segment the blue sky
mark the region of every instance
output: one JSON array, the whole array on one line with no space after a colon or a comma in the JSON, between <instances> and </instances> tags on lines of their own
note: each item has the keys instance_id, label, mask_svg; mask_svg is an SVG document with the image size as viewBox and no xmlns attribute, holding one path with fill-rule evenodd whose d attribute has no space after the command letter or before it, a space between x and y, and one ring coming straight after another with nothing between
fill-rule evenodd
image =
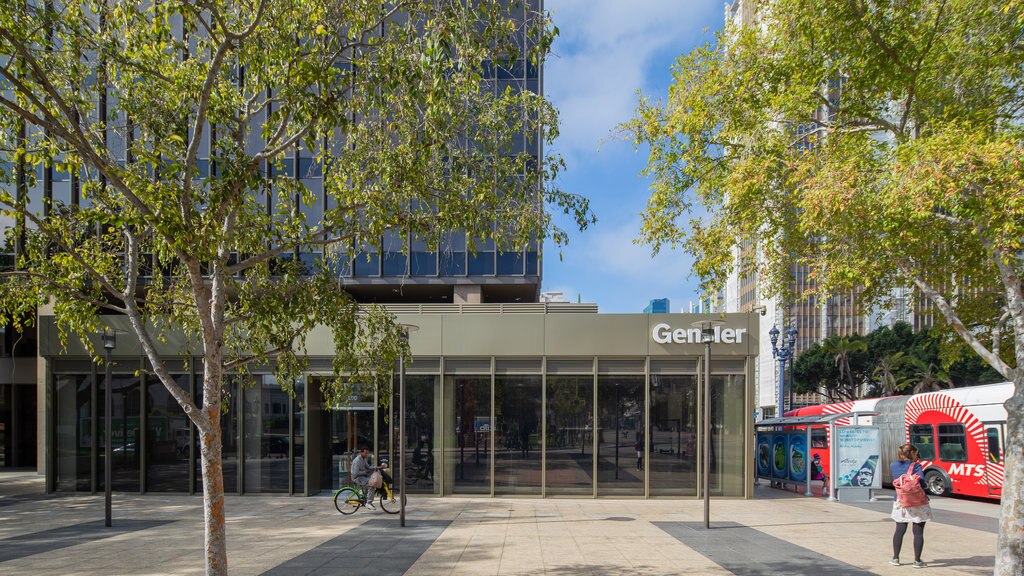
<instances>
[{"instance_id":1,"label":"blue sky","mask_svg":"<svg viewBox=\"0 0 1024 576\"><path fill-rule=\"evenodd\" d=\"M639 175L647 158L643 151L635 152L628 142L614 138L613 127L630 118L637 101L636 91L639 87L648 97L659 98L666 93L674 58L711 39L723 24L724 0L546 0L545 4L560 32L544 70L545 94L560 111L560 137L549 150L563 155L568 167L555 183L562 189L587 196L599 221L584 232L573 231L569 245L560 249L550 243L545 247L543 291L562 291L570 301L596 302L603 313L641 312L650 299L668 297L675 312L697 299L697 281L689 275L692 260L682 253L664 250L653 259L649 247L633 244L640 228L640 214L648 196L648 181ZM570 222L560 222L564 229L574 230Z\"/></svg>"}]
</instances>

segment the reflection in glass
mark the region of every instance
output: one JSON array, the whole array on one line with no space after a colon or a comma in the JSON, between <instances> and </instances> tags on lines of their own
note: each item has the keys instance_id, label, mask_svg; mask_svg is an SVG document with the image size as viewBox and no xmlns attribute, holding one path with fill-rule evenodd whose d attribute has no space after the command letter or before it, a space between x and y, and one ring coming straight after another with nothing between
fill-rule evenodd
<instances>
[{"instance_id":1,"label":"reflection in glass","mask_svg":"<svg viewBox=\"0 0 1024 576\"><path fill-rule=\"evenodd\" d=\"M593 376L549 376L547 380L547 408L548 414L546 440L546 493L550 495L570 494L589 495L593 494Z\"/></svg>"},{"instance_id":2,"label":"reflection in glass","mask_svg":"<svg viewBox=\"0 0 1024 576\"><path fill-rule=\"evenodd\" d=\"M598 495L612 494L638 496L643 496L644 490L643 428L644 412L644 377L640 375L600 375L598 382Z\"/></svg>"},{"instance_id":3,"label":"reflection in glass","mask_svg":"<svg viewBox=\"0 0 1024 576\"><path fill-rule=\"evenodd\" d=\"M300 379L294 385L295 395L293 402L293 427L292 431L294 443L293 456L293 484L295 493L305 493L304 481L305 477L305 410L306 406L305 383Z\"/></svg>"},{"instance_id":4,"label":"reflection in glass","mask_svg":"<svg viewBox=\"0 0 1024 576\"><path fill-rule=\"evenodd\" d=\"M711 449L710 453L711 465L711 495L744 496L744 457L745 407L745 379L743 375L711 375Z\"/></svg>"},{"instance_id":5,"label":"reflection in glass","mask_svg":"<svg viewBox=\"0 0 1024 576\"><path fill-rule=\"evenodd\" d=\"M649 460L651 464L650 477L650 494L655 495L678 496L695 496L697 492L696 456L697 420L696 375L651 375L651 397L650 420L651 431Z\"/></svg>"},{"instance_id":6,"label":"reflection in glass","mask_svg":"<svg viewBox=\"0 0 1024 576\"><path fill-rule=\"evenodd\" d=\"M222 450L222 468L224 491L228 493L238 493L238 464L239 460L238 447L239 424L238 417L238 400L240 376L226 377L222 392L222 405L226 408L220 415ZM195 472L195 491L202 493L202 462L198 440L200 432L192 426L196 438L193 449L193 453ZM197 405L201 406L203 399L203 375L197 374L195 378L195 396Z\"/></svg>"},{"instance_id":7,"label":"reflection in glass","mask_svg":"<svg viewBox=\"0 0 1024 576\"><path fill-rule=\"evenodd\" d=\"M276 377L270 375L256 376L258 386L245 390L245 411L244 434L245 465L244 488L246 492L288 492L289 426L289 395L278 385Z\"/></svg>"},{"instance_id":8,"label":"reflection in glass","mask_svg":"<svg viewBox=\"0 0 1024 576\"><path fill-rule=\"evenodd\" d=\"M435 481L440 466L435 454L435 426L438 422L436 415L440 378L434 375L405 375L407 396L406 413L406 476L407 492L413 493L438 494L437 485Z\"/></svg>"},{"instance_id":9,"label":"reflection in glass","mask_svg":"<svg viewBox=\"0 0 1024 576\"><path fill-rule=\"evenodd\" d=\"M141 378L133 375L112 374L112 389L111 438L112 454L111 469L112 489L116 491L140 491L139 461L140 457L139 443L140 439ZM105 465L104 430L104 411L105 377L101 375L99 379L98 394L99 422L97 443L98 449L97 470L103 470ZM103 473L97 475L98 490L105 490Z\"/></svg>"},{"instance_id":10,"label":"reflection in glass","mask_svg":"<svg viewBox=\"0 0 1024 576\"><path fill-rule=\"evenodd\" d=\"M190 452L190 421L178 403L160 379L154 375L147 378L146 491L188 492ZM189 378L187 374L172 374L173 381L183 390L189 390Z\"/></svg>"},{"instance_id":11,"label":"reflection in glass","mask_svg":"<svg viewBox=\"0 0 1024 576\"><path fill-rule=\"evenodd\" d=\"M54 375L56 393L55 400L56 418L56 490L61 491L91 491L92 448L93 440L91 433L91 400L93 379L91 375Z\"/></svg>"},{"instance_id":12,"label":"reflection in glass","mask_svg":"<svg viewBox=\"0 0 1024 576\"><path fill-rule=\"evenodd\" d=\"M540 446L541 424L541 375L500 375L495 377L495 494L520 494L541 495L541 451Z\"/></svg>"},{"instance_id":13,"label":"reflection in glass","mask_svg":"<svg viewBox=\"0 0 1024 576\"><path fill-rule=\"evenodd\" d=\"M491 384L489 376L451 376L446 376L445 387L447 393L452 395L452 401L445 401L446 493L463 494L490 494L490 446L491 424L490 420Z\"/></svg>"}]
</instances>

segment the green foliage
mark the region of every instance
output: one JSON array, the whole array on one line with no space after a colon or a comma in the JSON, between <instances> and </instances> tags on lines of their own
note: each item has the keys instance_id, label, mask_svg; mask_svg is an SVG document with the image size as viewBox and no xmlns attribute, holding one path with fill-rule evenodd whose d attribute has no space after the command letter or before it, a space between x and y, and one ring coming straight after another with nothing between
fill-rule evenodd
<instances>
[{"instance_id":1,"label":"green foliage","mask_svg":"<svg viewBox=\"0 0 1024 576\"><path fill-rule=\"evenodd\" d=\"M856 288L864 305L888 305L895 289L910 287L934 305L948 330L1010 380L1024 357L1024 334L1018 329L1012 346L1007 311L1024 326L1022 239L1024 235L1024 38L1017 1L915 0L896 2L768 0L757 3L756 26L728 25L715 41L677 59L672 83L664 103L642 98L633 120L623 127L636 145L650 148L645 174L651 177L651 195L639 239L657 250L664 245L682 245L696 257L695 271L708 293L717 293L731 271L763 278L762 294L792 300ZM794 263L810 269L809 281L798 290L791 276ZM692 216L698 205L707 216Z\"/></svg>"},{"instance_id":2,"label":"green foliage","mask_svg":"<svg viewBox=\"0 0 1024 576\"><path fill-rule=\"evenodd\" d=\"M866 397L907 394L936 389L936 387L962 387L1003 381L1001 375L975 355L966 355L947 361L942 357L942 342L947 336L942 329L925 330L915 333L908 323L899 322L891 327L883 326L864 336L830 337L812 346L797 357L794 367L795 391L803 393L821 390L833 401L860 398L862 389ZM848 372L842 374L836 357L845 350Z\"/></svg>"},{"instance_id":3,"label":"green foliage","mask_svg":"<svg viewBox=\"0 0 1024 576\"><path fill-rule=\"evenodd\" d=\"M488 76L498 66L544 60L554 34L546 15L526 11L520 2L337 1L295 0L137 3L117 0L76 3L7 3L0 5L0 182L0 214L11 221L6 240L21 249L17 269L0 282L0 313L22 329L40 305L51 301L62 338L94 334L99 310L128 315L145 347L163 339L168 331L184 332L212 382L254 364L270 363L285 384L302 372L305 336L317 325L329 326L337 352L334 366L340 377L325 390L332 399L345 397L344 382L359 380L385 386L402 347L392 318L381 308L358 308L345 291L340 271L361 246L377 244L383 234L397 230L437 248L446 233L463 230L471 242L492 239L499 249L518 249L545 237L563 243L567 235L551 221L544 206L568 212L581 229L594 219L585 199L553 187L562 159L513 152L516 133L550 142L557 134L557 113L547 100L524 89L496 93ZM71 174L81 203L29 194L43 168ZM28 181L16 180L18 166L28 167ZM310 169L322 172L324 178L305 181ZM215 406L220 396L208 393L203 401ZM150 356L168 387L173 385Z\"/></svg>"}]
</instances>

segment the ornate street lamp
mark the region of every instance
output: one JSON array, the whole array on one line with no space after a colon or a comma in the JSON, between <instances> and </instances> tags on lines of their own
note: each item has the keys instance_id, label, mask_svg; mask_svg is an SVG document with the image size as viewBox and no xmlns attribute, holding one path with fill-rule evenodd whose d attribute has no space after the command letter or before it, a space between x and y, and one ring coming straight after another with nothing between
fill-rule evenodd
<instances>
[{"instance_id":1,"label":"ornate street lamp","mask_svg":"<svg viewBox=\"0 0 1024 576\"><path fill-rule=\"evenodd\" d=\"M406 411L406 401L404 357L404 346L400 354L399 375L399 400L400 404L399 413L399 471L400 517L400 527L406 527L406 473L405 456L406 440L405 433ZM409 334L419 330L418 325L406 324L399 324L401 337L404 343L408 345Z\"/></svg>"},{"instance_id":2,"label":"ornate street lamp","mask_svg":"<svg viewBox=\"0 0 1024 576\"><path fill-rule=\"evenodd\" d=\"M116 334L113 328L104 327L101 337L105 356L104 443L105 464L104 469L105 501L105 527L112 527L112 448L111 431L112 409L112 366L111 355L116 346Z\"/></svg>"},{"instance_id":3,"label":"ornate street lamp","mask_svg":"<svg viewBox=\"0 0 1024 576\"><path fill-rule=\"evenodd\" d=\"M785 377L786 363L793 358L796 338L798 332L794 327L790 327L786 332L786 339L781 347L777 346L780 332L778 328L773 326L769 332L772 349L773 358L777 359L779 363L779 389L777 411L777 417L783 417L784 413L785 393L786 389L785 384Z\"/></svg>"}]
</instances>

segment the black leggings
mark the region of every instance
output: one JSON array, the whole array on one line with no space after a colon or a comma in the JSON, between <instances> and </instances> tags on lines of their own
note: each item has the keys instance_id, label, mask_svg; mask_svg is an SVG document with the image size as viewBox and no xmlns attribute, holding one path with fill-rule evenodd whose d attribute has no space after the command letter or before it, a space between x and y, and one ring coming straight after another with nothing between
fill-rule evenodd
<instances>
[{"instance_id":1,"label":"black leggings","mask_svg":"<svg viewBox=\"0 0 1024 576\"><path fill-rule=\"evenodd\" d=\"M923 549L924 539L923 535L925 523L913 523L913 531L914 551L915 561L921 561L921 556ZM903 539L909 523L896 523L896 529L893 538L893 557L898 559L902 546Z\"/></svg>"}]
</instances>

